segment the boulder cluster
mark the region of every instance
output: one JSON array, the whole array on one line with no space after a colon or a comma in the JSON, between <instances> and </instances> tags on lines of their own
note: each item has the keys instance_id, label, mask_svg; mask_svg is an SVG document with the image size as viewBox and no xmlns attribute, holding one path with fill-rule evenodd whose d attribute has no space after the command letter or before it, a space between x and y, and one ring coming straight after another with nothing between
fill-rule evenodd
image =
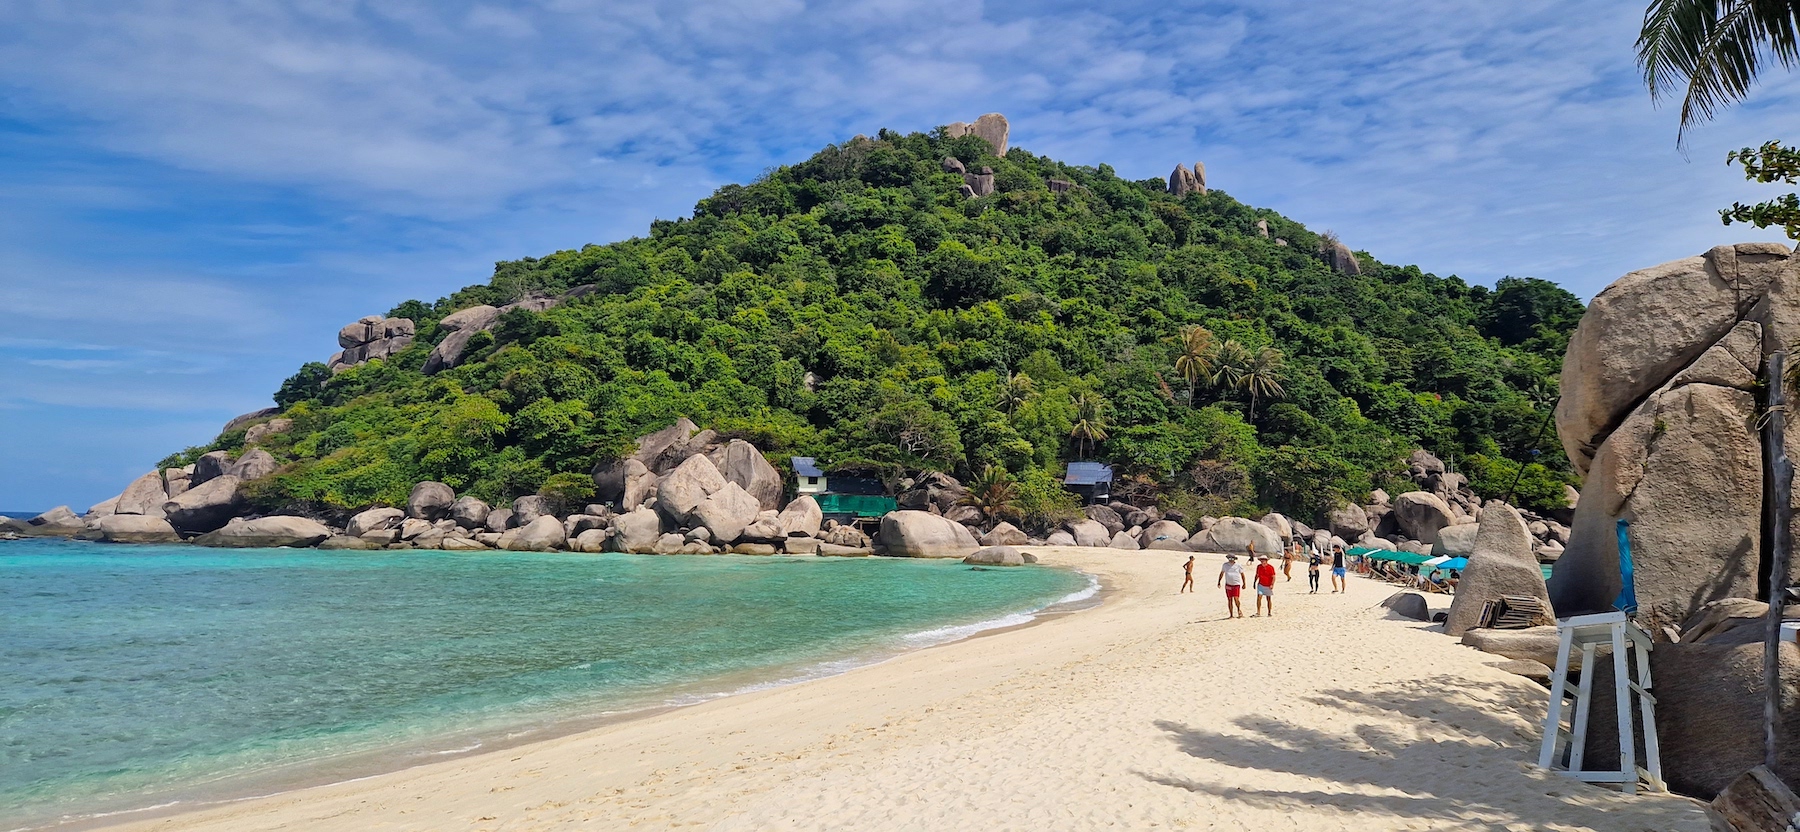
<instances>
[{"instance_id":1,"label":"boulder cluster","mask_svg":"<svg viewBox=\"0 0 1800 832\"><path fill-rule=\"evenodd\" d=\"M1206 194L1207 190L1205 167L1203 163L1197 161L1191 170L1182 164L1178 164L1168 177L1168 192L1178 197L1191 193Z\"/></svg>"},{"instance_id":2,"label":"boulder cluster","mask_svg":"<svg viewBox=\"0 0 1800 832\"><path fill-rule=\"evenodd\" d=\"M338 340L341 350L328 359L328 366L334 373L368 361L391 356L411 345L415 335L415 322L410 319L375 315L365 317L340 329Z\"/></svg>"},{"instance_id":3,"label":"boulder cluster","mask_svg":"<svg viewBox=\"0 0 1800 832\"><path fill-rule=\"evenodd\" d=\"M947 138L957 138L969 135L973 135L983 139L993 148L993 156L1004 157L1008 149L1009 131L1009 123L1003 115L998 113L989 113L978 117L973 123L955 122L945 126L945 134Z\"/></svg>"},{"instance_id":4,"label":"boulder cluster","mask_svg":"<svg viewBox=\"0 0 1800 832\"><path fill-rule=\"evenodd\" d=\"M1478 523L1483 516L1482 499L1474 493L1464 475L1450 471L1436 455L1418 449L1408 457L1408 473L1416 488L1393 497L1380 488L1370 493L1366 505L1345 504L1330 512L1323 525L1328 527L1334 539L1352 546L1396 550L1436 556L1467 557L1473 550ZM1580 496L1573 488L1565 487L1565 496L1571 508L1544 515L1510 506L1523 520L1531 541L1531 552L1540 563L1555 563L1562 555L1571 535L1569 521Z\"/></svg>"}]
</instances>

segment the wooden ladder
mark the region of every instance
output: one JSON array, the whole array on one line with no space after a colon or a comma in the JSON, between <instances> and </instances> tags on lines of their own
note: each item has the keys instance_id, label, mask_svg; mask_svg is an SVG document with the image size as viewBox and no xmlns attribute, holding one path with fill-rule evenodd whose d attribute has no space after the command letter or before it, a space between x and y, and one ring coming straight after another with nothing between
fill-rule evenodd
<instances>
[{"instance_id":1,"label":"wooden ladder","mask_svg":"<svg viewBox=\"0 0 1800 832\"><path fill-rule=\"evenodd\" d=\"M1625 793L1634 794L1641 778L1652 791L1667 792L1661 773L1649 660L1651 638L1621 611L1564 618L1558 621L1559 646L1538 766L1584 782L1620 784ZM1583 769L1591 701L1596 651L1610 645L1619 735L1620 767L1615 772ZM1634 696L1641 714L1646 766L1638 766L1632 705ZM1569 685L1570 657L1579 648L1581 657L1579 683ZM1572 719L1564 725L1567 700L1573 700ZM1636 664L1636 680L1631 679L1631 665Z\"/></svg>"}]
</instances>

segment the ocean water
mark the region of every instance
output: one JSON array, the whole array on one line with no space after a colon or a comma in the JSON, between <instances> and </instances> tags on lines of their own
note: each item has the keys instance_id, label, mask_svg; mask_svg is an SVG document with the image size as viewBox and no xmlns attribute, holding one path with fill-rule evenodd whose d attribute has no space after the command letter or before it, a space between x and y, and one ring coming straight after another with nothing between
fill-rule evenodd
<instances>
[{"instance_id":1,"label":"ocean water","mask_svg":"<svg viewBox=\"0 0 1800 832\"><path fill-rule=\"evenodd\" d=\"M1091 578L1048 568L973 570L955 562L921 560L282 550L219 550L16 540L0 548L0 831L173 802L203 802L365 774L563 732L606 717L830 673L991 627L1023 622L1048 605L1092 594Z\"/></svg>"}]
</instances>

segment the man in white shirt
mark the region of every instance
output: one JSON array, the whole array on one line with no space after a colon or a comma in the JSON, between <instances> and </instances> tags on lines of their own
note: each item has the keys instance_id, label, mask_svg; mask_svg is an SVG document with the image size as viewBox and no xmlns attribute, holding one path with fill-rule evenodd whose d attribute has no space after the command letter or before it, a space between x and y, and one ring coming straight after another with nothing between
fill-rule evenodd
<instances>
[{"instance_id":1,"label":"man in white shirt","mask_svg":"<svg viewBox=\"0 0 1800 832\"><path fill-rule=\"evenodd\" d=\"M1228 618L1243 618L1240 596L1244 583L1244 574L1242 566L1237 562L1237 554L1228 554L1218 579L1218 585L1224 588L1227 600Z\"/></svg>"}]
</instances>

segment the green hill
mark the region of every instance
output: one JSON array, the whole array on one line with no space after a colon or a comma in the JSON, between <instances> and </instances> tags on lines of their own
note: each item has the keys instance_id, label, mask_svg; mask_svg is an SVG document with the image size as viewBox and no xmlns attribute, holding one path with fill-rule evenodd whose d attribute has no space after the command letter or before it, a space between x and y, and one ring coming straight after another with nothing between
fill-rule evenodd
<instances>
[{"instance_id":1,"label":"green hill","mask_svg":"<svg viewBox=\"0 0 1800 832\"><path fill-rule=\"evenodd\" d=\"M943 132L858 138L699 201L691 218L652 223L648 236L498 264L492 279L433 302L406 301L389 314L414 320L418 337L399 353L335 373L309 363L275 395L293 429L259 440L284 467L252 487L264 506L360 507L372 503L402 504L415 481L438 480L489 502L540 491L580 498L591 466L679 416L760 446L778 466L791 454L895 476L922 468L968 476L1009 471L1024 510L1040 518L1068 508L1055 479L1063 461L1083 456L1114 462L1123 476L1114 494L1159 493L1162 504L1212 514L1274 508L1305 518L1399 476L1412 447L1431 449L1469 474L1477 492L1498 497L1513 480L1518 460L1531 461L1516 501L1534 509L1557 506L1570 469L1552 431L1542 431L1567 337L1582 309L1576 297L1542 280L1506 278L1496 291L1358 255L1359 275L1329 266L1317 234L1274 212L1248 207L1218 190L1175 197L1161 180L1124 181L1108 166L1074 167L1015 148L1000 159L976 136L946 139ZM446 315L469 306L568 295L550 310L513 309L468 342L461 365L428 376L423 370ZM995 193L970 199L942 158L993 168ZM1198 354L1227 369L1192 386L1176 367L1190 332ZM245 441L241 429L163 461L166 468Z\"/></svg>"}]
</instances>

